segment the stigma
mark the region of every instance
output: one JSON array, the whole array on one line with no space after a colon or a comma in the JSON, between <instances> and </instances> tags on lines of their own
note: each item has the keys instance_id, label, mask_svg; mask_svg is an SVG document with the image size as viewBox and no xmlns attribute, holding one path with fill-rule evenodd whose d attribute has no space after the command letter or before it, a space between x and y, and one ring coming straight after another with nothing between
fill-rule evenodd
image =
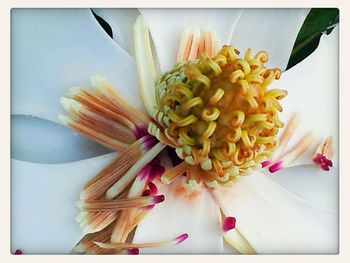
<instances>
[{"instance_id":1,"label":"stigma","mask_svg":"<svg viewBox=\"0 0 350 263\"><path fill-rule=\"evenodd\" d=\"M149 132L158 138L163 135L175 150L178 157L184 161L172 171L164 174L162 182L170 183L175 176L185 173L190 177L188 181L190 186L200 178L210 186L214 186L218 183L227 184L233 181L236 177L261 167L261 163L269 157L278 143L276 137L279 130L283 125L278 116L282 109L279 101L287 95L286 91L278 89L267 90L268 85L274 80L279 79L281 72L278 68L268 69L264 66L268 59L268 54L264 51L260 51L253 56L249 48L241 59L239 56L240 52L232 46L223 46L220 50L215 52L216 42L212 39L214 35L207 32L190 34L186 32L188 39L182 39L179 51L178 62L172 70L162 75L156 83L156 101L157 109L152 116L154 121L149 125Z\"/></svg>"}]
</instances>

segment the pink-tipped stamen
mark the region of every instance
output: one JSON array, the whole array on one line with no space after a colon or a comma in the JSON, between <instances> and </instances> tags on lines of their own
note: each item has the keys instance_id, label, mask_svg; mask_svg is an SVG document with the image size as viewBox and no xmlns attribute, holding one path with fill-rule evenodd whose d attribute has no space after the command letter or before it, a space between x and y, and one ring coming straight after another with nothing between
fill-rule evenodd
<instances>
[{"instance_id":1,"label":"pink-tipped stamen","mask_svg":"<svg viewBox=\"0 0 350 263\"><path fill-rule=\"evenodd\" d=\"M157 195L158 191L158 189L156 185L154 183L150 182L148 184L149 191L151 196L153 196Z\"/></svg>"},{"instance_id":2,"label":"pink-tipped stamen","mask_svg":"<svg viewBox=\"0 0 350 263\"><path fill-rule=\"evenodd\" d=\"M107 190L106 195L106 199L113 199L121 193L123 189L125 189L135 178L140 171L145 165L146 164L152 160L167 146L159 142L153 147L136 162L124 175Z\"/></svg>"},{"instance_id":3,"label":"pink-tipped stamen","mask_svg":"<svg viewBox=\"0 0 350 263\"><path fill-rule=\"evenodd\" d=\"M142 140L142 146L143 146L145 150L149 150L158 143L158 142L157 138L151 135L148 134L141 138Z\"/></svg>"},{"instance_id":4,"label":"pink-tipped stamen","mask_svg":"<svg viewBox=\"0 0 350 263\"><path fill-rule=\"evenodd\" d=\"M153 203L156 204L163 202L165 200L165 196L163 195L157 195L153 197Z\"/></svg>"},{"instance_id":5,"label":"pink-tipped stamen","mask_svg":"<svg viewBox=\"0 0 350 263\"><path fill-rule=\"evenodd\" d=\"M151 194L150 195L150 191L151 190L147 189L143 191L142 196L150 196Z\"/></svg>"},{"instance_id":6,"label":"pink-tipped stamen","mask_svg":"<svg viewBox=\"0 0 350 263\"><path fill-rule=\"evenodd\" d=\"M150 175L148 179L149 182L151 182L159 178L163 175L165 171L165 167L161 165L157 164L156 164L152 166L152 171L151 169Z\"/></svg>"},{"instance_id":7,"label":"pink-tipped stamen","mask_svg":"<svg viewBox=\"0 0 350 263\"><path fill-rule=\"evenodd\" d=\"M315 138L315 134L313 132L309 132L302 137L298 143L296 143L294 147L288 152L279 160L274 163L269 167L269 171L272 173L276 172L282 169L287 167L304 153L313 142Z\"/></svg>"},{"instance_id":8,"label":"pink-tipped stamen","mask_svg":"<svg viewBox=\"0 0 350 263\"><path fill-rule=\"evenodd\" d=\"M114 249L133 248L138 248L138 249L142 248L161 247L171 246L180 244L188 238L188 233L187 235L186 233L179 236L172 240L158 242L150 243L137 244L125 243L110 243L94 242L96 245L102 248L107 249Z\"/></svg>"},{"instance_id":9,"label":"pink-tipped stamen","mask_svg":"<svg viewBox=\"0 0 350 263\"><path fill-rule=\"evenodd\" d=\"M328 172L333 165L331 159L333 156L334 152L333 141L331 136L329 136L321 142L321 143L317 148L313 157L313 162L320 167L321 167L321 169Z\"/></svg>"},{"instance_id":10,"label":"pink-tipped stamen","mask_svg":"<svg viewBox=\"0 0 350 263\"><path fill-rule=\"evenodd\" d=\"M84 200L89 199L98 199L116 182L125 175L130 168L144 155L147 154L148 146L144 143L155 137L151 136L146 136L141 138L135 142L123 151L120 154L112 163L97 175L85 184L84 188L80 195L80 199ZM144 187L143 185L140 194L141 194Z\"/></svg>"},{"instance_id":11,"label":"pink-tipped stamen","mask_svg":"<svg viewBox=\"0 0 350 263\"><path fill-rule=\"evenodd\" d=\"M146 135L148 135L148 126L143 125L141 126L137 126L133 131L133 133L136 139L138 139L145 136Z\"/></svg>"},{"instance_id":12,"label":"pink-tipped stamen","mask_svg":"<svg viewBox=\"0 0 350 263\"><path fill-rule=\"evenodd\" d=\"M264 168L268 166L272 163L272 160L269 160L261 162L261 167Z\"/></svg>"},{"instance_id":13,"label":"pink-tipped stamen","mask_svg":"<svg viewBox=\"0 0 350 263\"><path fill-rule=\"evenodd\" d=\"M147 207L150 205L154 205L164 201L165 198L164 195L158 195L154 196L146 196L135 198L128 199L106 200L94 200L78 201L77 203L81 210L93 212L96 211L113 211L129 209L139 207Z\"/></svg>"},{"instance_id":14,"label":"pink-tipped stamen","mask_svg":"<svg viewBox=\"0 0 350 263\"><path fill-rule=\"evenodd\" d=\"M147 180L151 172L152 168L152 164L150 163L147 164L143 167L139 173L139 178L141 181L146 180Z\"/></svg>"},{"instance_id":15,"label":"pink-tipped stamen","mask_svg":"<svg viewBox=\"0 0 350 263\"><path fill-rule=\"evenodd\" d=\"M317 165L320 166L322 170L327 171L329 171L333 164L331 160L326 158L325 156L319 153L313 158L313 162Z\"/></svg>"},{"instance_id":16,"label":"pink-tipped stamen","mask_svg":"<svg viewBox=\"0 0 350 263\"><path fill-rule=\"evenodd\" d=\"M153 206L150 207L141 209L134 209L123 211L113 230L111 238L111 242L124 242L130 232L136 225L134 225L135 221L135 218L138 213L140 213L145 216L147 213ZM149 189L145 190L149 177L149 176L142 175L143 179L141 179L141 176L136 177L133 183L127 196L130 198L136 197L141 195L146 196L150 196L150 192ZM156 158L151 159L147 162L150 166L159 164L161 162ZM143 219L143 216L139 217Z\"/></svg>"},{"instance_id":17,"label":"pink-tipped stamen","mask_svg":"<svg viewBox=\"0 0 350 263\"><path fill-rule=\"evenodd\" d=\"M223 232L227 232L235 228L236 224L236 218L234 217L225 217L223 221L222 228Z\"/></svg>"},{"instance_id":18,"label":"pink-tipped stamen","mask_svg":"<svg viewBox=\"0 0 350 263\"><path fill-rule=\"evenodd\" d=\"M272 173L276 172L282 169L283 167L283 161L279 161L273 164L269 167L269 171Z\"/></svg>"},{"instance_id":19,"label":"pink-tipped stamen","mask_svg":"<svg viewBox=\"0 0 350 263\"><path fill-rule=\"evenodd\" d=\"M130 255L138 255L139 253L139 248L130 248L127 250L127 254Z\"/></svg>"},{"instance_id":20,"label":"pink-tipped stamen","mask_svg":"<svg viewBox=\"0 0 350 263\"><path fill-rule=\"evenodd\" d=\"M186 233L185 233L181 235L176 238L176 244L179 244L186 240L188 238L188 234Z\"/></svg>"},{"instance_id":21,"label":"pink-tipped stamen","mask_svg":"<svg viewBox=\"0 0 350 263\"><path fill-rule=\"evenodd\" d=\"M22 255L23 254L22 250L18 249L14 252L14 255Z\"/></svg>"},{"instance_id":22,"label":"pink-tipped stamen","mask_svg":"<svg viewBox=\"0 0 350 263\"><path fill-rule=\"evenodd\" d=\"M154 196L153 199L154 204L153 204L143 207L143 209L148 210L150 210L154 208L156 206L154 205L162 202L165 200L165 196L163 195L157 195L159 196Z\"/></svg>"},{"instance_id":23,"label":"pink-tipped stamen","mask_svg":"<svg viewBox=\"0 0 350 263\"><path fill-rule=\"evenodd\" d=\"M150 210L154 208L156 206L154 205L150 205L145 207L142 209L149 210Z\"/></svg>"}]
</instances>

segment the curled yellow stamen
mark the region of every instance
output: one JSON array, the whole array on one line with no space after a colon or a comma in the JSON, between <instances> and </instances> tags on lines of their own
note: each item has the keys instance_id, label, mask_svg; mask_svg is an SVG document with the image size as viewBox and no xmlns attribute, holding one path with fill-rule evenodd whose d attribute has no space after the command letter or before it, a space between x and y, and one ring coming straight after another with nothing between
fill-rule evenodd
<instances>
[{"instance_id":1,"label":"curled yellow stamen","mask_svg":"<svg viewBox=\"0 0 350 263\"><path fill-rule=\"evenodd\" d=\"M251 124L257 122L262 122L267 120L267 118L266 114L253 114L249 116L244 120L244 124Z\"/></svg>"},{"instance_id":2,"label":"curled yellow stamen","mask_svg":"<svg viewBox=\"0 0 350 263\"><path fill-rule=\"evenodd\" d=\"M240 147L237 147L235 151L233 156L233 160L234 164L236 164L238 166L242 165L242 163L243 165L245 161L244 157L240 156L241 151Z\"/></svg>"},{"instance_id":3,"label":"curled yellow stamen","mask_svg":"<svg viewBox=\"0 0 350 263\"><path fill-rule=\"evenodd\" d=\"M226 57L222 55L218 55L214 57L214 61L217 63L222 67L226 65L227 61Z\"/></svg>"},{"instance_id":4,"label":"curled yellow stamen","mask_svg":"<svg viewBox=\"0 0 350 263\"><path fill-rule=\"evenodd\" d=\"M171 120L177 125L180 127L184 127L189 125L197 121L197 117L193 115L190 115L185 118L181 118L174 110L169 110L168 115Z\"/></svg>"},{"instance_id":5,"label":"curled yellow stamen","mask_svg":"<svg viewBox=\"0 0 350 263\"><path fill-rule=\"evenodd\" d=\"M241 137L241 128L239 127L237 128L231 132L228 132L226 135L227 140L232 143L234 143L238 141Z\"/></svg>"},{"instance_id":6,"label":"curled yellow stamen","mask_svg":"<svg viewBox=\"0 0 350 263\"><path fill-rule=\"evenodd\" d=\"M227 159L223 154L221 151L221 149L217 149L219 148L215 149L214 149L212 153L213 153L213 156L217 159L221 161L227 161Z\"/></svg>"},{"instance_id":7,"label":"curled yellow stamen","mask_svg":"<svg viewBox=\"0 0 350 263\"><path fill-rule=\"evenodd\" d=\"M191 91L185 84L181 83L170 83L169 86L170 89L174 89L176 93L179 93L185 96L187 100L188 100L192 99L193 95Z\"/></svg>"},{"instance_id":8,"label":"curled yellow stamen","mask_svg":"<svg viewBox=\"0 0 350 263\"><path fill-rule=\"evenodd\" d=\"M238 82L241 86L243 94L246 95L249 89L249 83L244 79L239 80Z\"/></svg>"},{"instance_id":9,"label":"curled yellow stamen","mask_svg":"<svg viewBox=\"0 0 350 263\"><path fill-rule=\"evenodd\" d=\"M247 100L249 104L253 109L257 109L258 107L259 106L257 101L256 101L254 97L250 96L249 97L248 95Z\"/></svg>"},{"instance_id":10,"label":"curled yellow stamen","mask_svg":"<svg viewBox=\"0 0 350 263\"><path fill-rule=\"evenodd\" d=\"M234 118L232 118L231 123L232 127L238 127L242 125L244 121L245 117L244 113L241 111L234 111L229 114Z\"/></svg>"},{"instance_id":11,"label":"curled yellow stamen","mask_svg":"<svg viewBox=\"0 0 350 263\"><path fill-rule=\"evenodd\" d=\"M210 140L208 139L204 139L203 142L202 155L204 156L208 156L208 155L210 151Z\"/></svg>"},{"instance_id":12,"label":"curled yellow stamen","mask_svg":"<svg viewBox=\"0 0 350 263\"><path fill-rule=\"evenodd\" d=\"M266 63L268 60L268 55L265 51L261 51L257 53L254 57L254 59L260 60L261 62Z\"/></svg>"},{"instance_id":13,"label":"curled yellow stamen","mask_svg":"<svg viewBox=\"0 0 350 263\"><path fill-rule=\"evenodd\" d=\"M181 128L180 128L179 132L179 136L186 145L192 145L190 146L196 145L197 142L196 139L195 139L191 137L187 134L188 130L189 129Z\"/></svg>"},{"instance_id":14,"label":"curled yellow stamen","mask_svg":"<svg viewBox=\"0 0 350 263\"><path fill-rule=\"evenodd\" d=\"M187 78L193 81L197 81L202 83L207 88L211 87L210 86L210 80L207 76L203 75L199 69L192 65L185 64L184 66L185 70L185 75L186 73Z\"/></svg>"},{"instance_id":15,"label":"curled yellow stamen","mask_svg":"<svg viewBox=\"0 0 350 263\"><path fill-rule=\"evenodd\" d=\"M210 137L214 132L217 125L217 123L212 121L210 122L209 123L207 129L203 134L204 135L202 135L204 139L206 139Z\"/></svg>"},{"instance_id":16,"label":"curled yellow stamen","mask_svg":"<svg viewBox=\"0 0 350 263\"><path fill-rule=\"evenodd\" d=\"M219 109L218 109L214 107L215 108L204 109L201 114L201 118L206 121L213 121L217 119L219 117L220 113Z\"/></svg>"},{"instance_id":17,"label":"curled yellow stamen","mask_svg":"<svg viewBox=\"0 0 350 263\"><path fill-rule=\"evenodd\" d=\"M219 76L217 75L221 74L222 70L219 64L217 63L212 59L206 55L203 54L202 56L204 63L206 63L212 70L213 71L215 76Z\"/></svg>"},{"instance_id":18,"label":"curled yellow stamen","mask_svg":"<svg viewBox=\"0 0 350 263\"><path fill-rule=\"evenodd\" d=\"M224 55L228 60L232 62L236 60L237 56L237 55L234 49L233 49L228 46L223 46L223 47L219 52L219 54Z\"/></svg>"},{"instance_id":19,"label":"curled yellow stamen","mask_svg":"<svg viewBox=\"0 0 350 263\"><path fill-rule=\"evenodd\" d=\"M242 70L239 69L231 73L231 75L229 77L230 82L235 83L239 80L238 79L244 78L244 74Z\"/></svg>"},{"instance_id":20,"label":"curled yellow stamen","mask_svg":"<svg viewBox=\"0 0 350 263\"><path fill-rule=\"evenodd\" d=\"M236 148L236 145L233 143L228 142L224 145L226 145L226 147L222 147L221 150L222 154L227 158L228 158L233 155L234 152Z\"/></svg>"},{"instance_id":21,"label":"curled yellow stamen","mask_svg":"<svg viewBox=\"0 0 350 263\"><path fill-rule=\"evenodd\" d=\"M256 75L249 75L245 77L246 81L248 82L262 84L264 82L264 78L262 76Z\"/></svg>"},{"instance_id":22,"label":"curled yellow stamen","mask_svg":"<svg viewBox=\"0 0 350 263\"><path fill-rule=\"evenodd\" d=\"M181 103L181 99L178 95L172 94L169 94L165 95L162 99L162 103L168 105L172 104L173 103Z\"/></svg>"},{"instance_id":23,"label":"curled yellow stamen","mask_svg":"<svg viewBox=\"0 0 350 263\"><path fill-rule=\"evenodd\" d=\"M209 103L211 104L215 104L216 103L224 96L225 92L223 89L219 88L218 88L213 96L209 99Z\"/></svg>"},{"instance_id":24,"label":"curled yellow stamen","mask_svg":"<svg viewBox=\"0 0 350 263\"><path fill-rule=\"evenodd\" d=\"M241 133L241 138L245 146L250 148L254 146L256 140L256 136L252 134L250 135L249 136L246 130L243 130Z\"/></svg>"},{"instance_id":25,"label":"curled yellow stamen","mask_svg":"<svg viewBox=\"0 0 350 263\"><path fill-rule=\"evenodd\" d=\"M199 105L203 105L203 101L200 97L196 97L194 98L193 98L181 105L181 109L186 110L188 110L194 107Z\"/></svg>"},{"instance_id":26,"label":"curled yellow stamen","mask_svg":"<svg viewBox=\"0 0 350 263\"><path fill-rule=\"evenodd\" d=\"M245 75L249 74L251 70L250 67L249 63L245 60L241 59L237 59L235 62L235 66L238 67L240 67L243 71L244 75Z\"/></svg>"},{"instance_id":27,"label":"curled yellow stamen","mask_svg":"<svg viewBox=\"0 0 350 263\"><path fill-rule=\"evenodd\" d=\"M278 100L282 99L287 95L287 91L278 89L274 89L270 90L266 92L266 96L271 96Z\"/></svg>"},{"instance_id":28,"label":"curled yellow stamen","mask_svg":"<svg viewBox=\"0 0 350 263\"><path fill-rule=\"evenodd\" d=\"M224 175L222 167L219 160L215 159L213 159L212 162L215 170L217 174L221 177Z\"/></svg>"}]
</instances>

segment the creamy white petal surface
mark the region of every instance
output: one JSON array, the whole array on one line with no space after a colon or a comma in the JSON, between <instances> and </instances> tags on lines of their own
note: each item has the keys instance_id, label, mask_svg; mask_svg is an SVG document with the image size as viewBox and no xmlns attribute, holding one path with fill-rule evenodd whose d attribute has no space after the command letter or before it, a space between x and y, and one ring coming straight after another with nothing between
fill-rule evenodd
<instances>
[{"instance_id":1,"label":"creamy white petal surface","mask_svg":"<svg viewBox=\"0 0 350 263\"><path fill-rule=\"evenodd\" d=\"M223 250L222 254L241 254L238 251L231 246L224 240L223 246Z\"/></svg>"},{"instance_id":2,"label":"creamy white petal surface","mask_svg":"<svg viewBox=\"0 0 350 263\"><path fill-rule=\"evenodd\" d=\"M337 26L329 36L323 36L317 49L307 58L289 70L282 74L281 79L272 83L270 87L285 89L288 91L288 96L281 101L284 110L281 114L281 120L285 123L294 112L299 112L301 115L301 122L290 141L289 145L292 146L308 131L313 131L317 134L318 143L327 136L332 135L335 143L335 154L333 162L336 167L338 163L338 102L339 83L338 80L338 56L339 52L338 43L339 35L338 33L339 29ZM317 145L315 144L311 147L309 147L307 152L292 165L307 164L312 162L311 156Z\"/></svg>"},{"instance_id":3,"label":"creamy white petal surface","mask_svg":"<svg viewBox=\"0 0 350 263\"><path fill-rule=\"evenodd\" d=\"M24 254L43 253L47 254L52 253L66 254L70 252L74 245L79 241L82 236L81 230L75 220L80 210L75 205L80 190L84 183L94 176L100 171L114 158L115 154L109 154L103 156L78 162L56 165L46 165L12 160L11 166L12 170L11 177L11 250L21 249Z\"/></svg>"},{"instance_id":4,"label":"creamy white petal surface","mask_svg":"<svg viewBox=\"0 0 350 263\"><path fill-rule=\"evenodd\" d=\"M89 9L17 9L12 11L12 114L26 114L44 118L57 122L57 114L63 111L59 101L60 97L65 95L71 86L81 86L90 87L89 76L99 74L107 78L118 91L131 103L142 109L136 85L135 65L131 56L106 34L93 16Z\"/></svg>"},{"instance_id":5,"label":"creamy white petal surface","mask_svg":"<svg viewBox=\"0 0 350 263\"><path fill-rule=\"evenodd\" d=\"M239 181L230 188L219 187L214 191L214 195L220 204L224 213L235 216L237 219L236 227L243 235L258 253L262 254L269 253L277 254L286 253L311 254L309 253L333 254L338 252L338 214L332 210L327 210L310 204L298 198L279 186L265 175L259 172L255 172L249 176L242 177Z\"/></svg>"},{"instance_id":6,"label":"creamy white petal surface","mask_svg":"<svg viewBox=\"0 0 350 263\"><path fill-rule=\"evenodd\" d=\"M309 165L291 167L277 172L273 174L269 174L269 177L275 181L281 186L295 195L312 204L327 209L337 211L338 207L339 187L338 188L339 178L339 167L334 167L330 168L330 171L324 171L317 166Z\"/></svg>"},{"instance_id":7,"label":"creamy white petal surface","mask_svg":"<svg viewBox=\"0 0 350 263\"><path fill-rule=\"evenodd\" d=\"M269 60L267 64L270 67L277 67L283 70L286 68L295 41L299 31L310 9L279 9L244 9L234 31L233 36L230 42L234 47L238 48L242 53L248 48L252 48L253 53L264 49L269 55Z\"/></svg>"},{"instance_id":8,"label":"creamy white petal surface","mask_svg":"<svg viewBox=\"0 0 350 263\"><path fill-rule=\"evenodd\" d=\"M221 232L221 217L219 208L213 200L211 196L206 189L202 188L193 191L189 191L183 186L184 178L179 178L169 185L163 186L159 192L165 195L165 201L157 205L138 226L132 243L154 242L172 239L186 232L189 236L184 242L176 246L141 250L141 253L163 254L164 253L183 253L194 254L199 253L203 254L210 253L223 253L223 238Z\"/></svg>"},{"instance_id":9,"label":"creamy white petal surface","mask_svg":"<svg viewBox=\"0 0 350 263\"><path fill-rule=\"evenodd\" d=\"M233 30L241 13L241 9L140 9L141 14L143 15L150 28L150 32L154 43L160 66L161 72L164 72L171 69L174 65L176 61L176 56L181 35L186 27L193 26L198 27L201 29L208 29L213 31L216 35L221 45L229 43L230 38L231 39Z\"/></svg>"},{"instance_id":10,"label":"creamy white petal surface","mask_svg":"<svg viewBox=\"0 0 350 263\"><path fill-rule=\"evenodd\" d=\"M133 46L134 48L133 39L133 26L135 22L138 15L140 15L138 10L134 8L100 8L98 9L92 9L96 14L101 17L111 26L113 33L113 39L124 49L130 54L134 56Z\"/></svg>"}]
</instances>

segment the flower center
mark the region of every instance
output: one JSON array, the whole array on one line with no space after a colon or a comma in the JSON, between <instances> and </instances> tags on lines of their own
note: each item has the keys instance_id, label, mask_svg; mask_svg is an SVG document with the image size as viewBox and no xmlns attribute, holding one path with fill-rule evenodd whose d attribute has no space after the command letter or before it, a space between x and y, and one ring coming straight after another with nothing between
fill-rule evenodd
<instances>
[{"instance_id":1,"label":"flower center","mask_svg":"<svg viewBox=\"0 0 350 263\"><path fill-rule=\"evenodd\" d=\"M162 127L167 138L175 144L177 155L189 165L199 165L202 169L219 175L223 181L227 181L254 168L267 158L277 144L276 135L283 124L278 117L278 113L283 110L278 101L286 96L286 91L277 89L267 90L267 86L275 79L279 78L281 73L279 69L266 69L264 64L268 58L267 53L261 50L252 58L250 48L246 52L244 58L238 58L239 51L230 46L225 46L212 58L205 53L201 54L199 59L177 63L173 70L162 75L156 83L156 99L158 111L156 117L158 124Z\"/></svg>"}]
</instances>

